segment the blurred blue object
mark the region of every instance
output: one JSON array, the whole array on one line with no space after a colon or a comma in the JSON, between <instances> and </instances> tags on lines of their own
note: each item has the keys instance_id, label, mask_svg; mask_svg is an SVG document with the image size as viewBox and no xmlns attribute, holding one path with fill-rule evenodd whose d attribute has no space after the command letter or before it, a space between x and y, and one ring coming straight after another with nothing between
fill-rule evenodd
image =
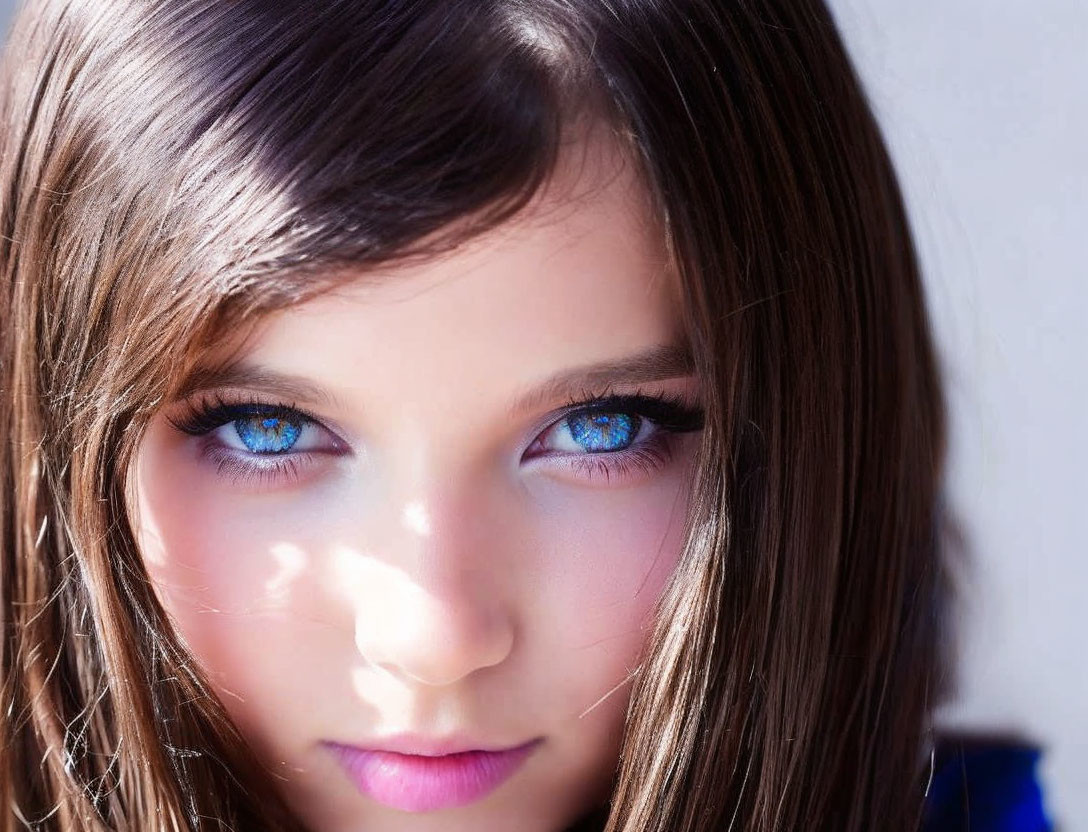
<instances>
[{"instance_id":1,"label":"blurred blue object","mask_svg":"<svg viewBox=\"0 0 1088 832\"><path fill-rule=\"evenodd\" d=\"M1042 790L1036 777L1036 768L1041 755L1039 749L1023 743L993 739L947 737L938 742L935 753L933 776L927 799L924 832L1052 832L1053 828L1045 815Z\"/></svg>"}]
</instances>

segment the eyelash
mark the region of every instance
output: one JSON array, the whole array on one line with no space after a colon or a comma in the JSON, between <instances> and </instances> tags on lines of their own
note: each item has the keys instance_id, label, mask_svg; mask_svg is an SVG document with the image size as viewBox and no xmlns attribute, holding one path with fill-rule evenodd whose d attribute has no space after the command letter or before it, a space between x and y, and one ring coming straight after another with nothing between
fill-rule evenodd
<instances>
[{"instance_id":1,"label":"eyelash","mask_svg":"<svg viewBox=\"0 0 1088 832\"><path fill-rule=\"evenodd\" d=\"M217 429L240 419L262 416L287 419L305 424L313 424L332 434L317 417L294 404L280 401L263 401L255 398L227 400L217 393L202 399L186 402L186 410L181 416L167 419L177 430L194 437L206 437ZM258 485L296 482L302 478L304 463L322 454L310 451L278 454L248 454L244 459L238 450L213 444L209 441L201 451L216 467L216 473L236 483L253 482ZM343 442L337 439L335 444L342 450L347 450Z\"/></svg>"},{"instance_id":2,"label":"eyelash","mask_svg":"<svg viewBox=\"0 0 1088 832\"><path fill-rule=\"evenodd\" d=\"M667 464L672 457L675 438L681 434L697 431L702 428L704 415L701 407L686 403L681 397L661 394L648 395L638 391L631 395L597 394L585 393L568 401L561 413L544 427L537 436L542 436L556 425L576 415L609 414L635 415L651 423L655 429L648 438L619 451L589 452L567 456L569 467L591 480L602 476L607 483L614 476L624 478L637 471L650 473Z\"/></svg>"},{"instance_id":3,"label":"eyelash","mask_svg":"<svg viewBox=\"0 0 1088 832\"><path fill-rule=\"evenodd\" d=\"M566 460L572 470L590 480L603 476L607 482L614 476L624 478L637 471L649 473L667 464L672 457L674 439L680 434L699 431L703 424L703 409L676 396L643 394L641 390L629 395L614 395L607 392L571 398L558 414L539 430L530 448L555 427L571 417L599 414L636 416L650 423L654 430L649 437L620 450L566 454L544 453L532 459L554 457ZM217 394L203 399L187 402L187 412L168 421L178 430L193 437L206 437L218 428L244 418L268 417L317 426L334 438L336 447L332 453L347 452L347 446L315 416L294 404L247 399L229 401ZM208 442L202 452L216 464L216 473L235 482L250 481L260 484L295 482L302 477L305 462L330 451L307 451L259 454L243 452Z\"/></svg>"}]
</instances>

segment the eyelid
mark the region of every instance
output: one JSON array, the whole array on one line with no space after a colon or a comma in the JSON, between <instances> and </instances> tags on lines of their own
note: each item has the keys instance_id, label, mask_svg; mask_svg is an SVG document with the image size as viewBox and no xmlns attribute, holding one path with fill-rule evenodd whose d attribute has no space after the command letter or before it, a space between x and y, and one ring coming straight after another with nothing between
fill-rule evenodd
<instances>
[{"instance_id":1,"label":"eyelid","mask_svg":"<svg viewBox=\"0 0 1088 832\"><path fill-rule=\"evenodd\" d=\"M638 415L651 423L659 430L675 434L695 431L702 429L703 409L698 400L689 401L681 395L645 393L640 388L633 393L614 394L608 391L600 394L587 394L580 400L573 400L562 408L548 414L532 432L532 437L523 454L535 446L539 440L564 420L583 413L629 413ZM668 418L678 412L685 418L679 422L670 422ZM624 450L613 452L601 452L591 455L603 457L611 453L622 454Z\"/></svg>"},{"instance_id":2,"label":"eyelid","mask_svg":"<svg viewBox=\"0 0 1088 832\"><path fill-rule=\"evenodd\" d=\"M581 412L600 411L615 407L617 411L624 407L629 408L642 406L653 407L660 403L691 410L702 410L698 398L688 399L682 395L653 392L644 392L644 388L639 387L633 392L617 392L609 385L602 390L594 391L583 390L579 394L571 396L565 404L548 412L535 424L534 429L538 432L544 430L560 420Z\"/></svg>"},{"instance_id":3,"label":"eyelid","mask_svg":"<svg viewBox=\"0 0 1088 832\"><path fill-rule=\"evenodd\" d=\"M250 415L279 414L293 417L304 423L313 425L327 434L338 452L349 453L353 449L336 426L295 403L272 399L264 400L251 393L245 393L238 399L223 391L216 391L210 394L204 393L182 400L181 404L186 410L179 416L167 417L167 421L180 431L191 436L207 436L213 431L237 419ZM249 414L241 412L246 408L251 408L257 413Z\"/></svg>"},{"instance_id":4,"label":"eyelid","mask_svg":"<svg viewBox=\"0 0 1088 832\"><path fill-rule=\"evenodd\" d=\"M632 393L606 393L571 402L565 407L548 423L547 427L563 419L582 413L635 413L661 427L682 430L696 429L696 425L688 423L702 420L702 408L698 401L689 401L680 395L666 394L646 394L640 389ZM679 423L671 423L667 420L678 413L685 416L690 415L690 420Z\"/></svg>"}]
</instances>

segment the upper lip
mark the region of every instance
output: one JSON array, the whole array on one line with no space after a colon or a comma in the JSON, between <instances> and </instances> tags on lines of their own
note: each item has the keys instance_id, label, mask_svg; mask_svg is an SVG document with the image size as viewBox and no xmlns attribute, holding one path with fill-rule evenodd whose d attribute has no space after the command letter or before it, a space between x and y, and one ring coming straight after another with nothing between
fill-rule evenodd
<instances>
[{"instance_id":1,"label":"upper lip","mask_svg":"<svg viewBox=\"0 0 1088 832\"><path fill-rule=\"evenodd\" d=\"M493 753L516 750L539 741L539 737L525 742L511 744L493 743L474 740L464 735L453 735L438 738L426 737L418 734L400 733L375 738L359 743L333 742L329 744L369 751L382 751L408 755L434 757L474 751L480 751Z\"/></svg>"}]
</instances>

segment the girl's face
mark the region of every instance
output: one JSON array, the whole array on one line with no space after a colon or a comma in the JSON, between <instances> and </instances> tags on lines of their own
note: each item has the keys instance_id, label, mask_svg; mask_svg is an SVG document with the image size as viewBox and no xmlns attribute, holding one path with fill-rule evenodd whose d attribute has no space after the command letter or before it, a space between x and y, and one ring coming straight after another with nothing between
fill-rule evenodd
<instances>
[{"instance_id":1,"label":"girl's face","mask_svg":"<svg viewBox=\"0 0 1088 832\"><path fill-rule=\"evenodd\" d=\"M141 551L163 604L239 727L281 780L284 794L305 823L321 832L416 830L559 830L607 796L620 745L630 682L646 638L649 615L681 551L700 416L698 387L683 345L677 284L636 176L611 143L590 134L566 155L548 188L520 218L442 258L367 274L340 289L267 318L238 354L156 415L138 450L133 508Z\"/></svg>"}]
</instances>

